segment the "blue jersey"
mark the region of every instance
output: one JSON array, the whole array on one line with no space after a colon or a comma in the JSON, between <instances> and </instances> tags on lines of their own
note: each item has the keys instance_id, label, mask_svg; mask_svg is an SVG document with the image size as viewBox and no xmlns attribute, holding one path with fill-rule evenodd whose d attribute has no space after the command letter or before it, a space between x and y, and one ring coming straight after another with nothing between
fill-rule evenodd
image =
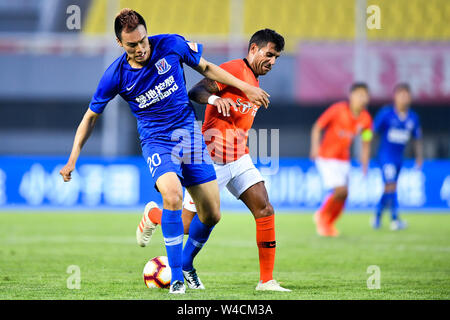
<instances>
[{"instance_id":1,"label":"blue jersey","mask_svg":"<svg viewBox=\"0 0 450 320\"><path fill-rule=\"evenodd\" d=\"M395 110L393 104L386 106L377 113L374 122L374 129L380 136L380 143L378 151L378 159L382 164L387 163L401 164L405 147L411 137L418 140L422 135L418 116L414 111L409 110L405 117L401 118Z\"/></svg>"},{"instance_id":2,"label":"blue jersey","mask_svg":"<svg viewBox=\"0 0 450 320\"><path fill-rule=\"evenodd\" d=\"M172 133L177 129L186 129L194 132L195 113L188 97L183 67L183 62L192 67L198 66L202 53L203 45L189 42L181 36L174 34L164 34L148 37L151 48L151 55L145 66L139 69L131 67L127 60L127 54L125 53L113 62L105 72L90 103L90 109L97 113L102 113L107 103L118 94L128 103L133 114L137 119L137 126L140 137L141 144L149 140L163 140L170 141Z\"/></svg>"}]
</instances>

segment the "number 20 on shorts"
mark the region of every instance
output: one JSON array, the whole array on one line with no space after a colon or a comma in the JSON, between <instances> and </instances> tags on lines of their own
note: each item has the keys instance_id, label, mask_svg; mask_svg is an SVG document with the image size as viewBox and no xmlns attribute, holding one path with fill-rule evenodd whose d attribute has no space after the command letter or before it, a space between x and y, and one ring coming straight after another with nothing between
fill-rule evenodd
<instances>
[{"instance_id":1,"label":"number 20 on shorts","mask_svg":"<svg viewBox=\"0 0 450 320\"><path fill-rule=\"evenodd\" d=\"M154 176L155 171L157 167L161 164L161 159L159 154L158 153L154 153L152 156L147 158L147 163L149 167L150 173Z\"/></svg>"}]
</instances>

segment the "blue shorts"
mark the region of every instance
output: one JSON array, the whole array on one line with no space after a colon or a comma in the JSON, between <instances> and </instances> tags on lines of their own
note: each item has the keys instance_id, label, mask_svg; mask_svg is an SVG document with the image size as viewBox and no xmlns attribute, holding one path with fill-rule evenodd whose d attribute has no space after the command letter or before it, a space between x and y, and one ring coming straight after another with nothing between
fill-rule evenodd
<instances>
[{"instance_id":1,"label":"blue shorts","mask_svg":"<svg viewBox=\"0 0 450 320\"><path fill-rule=\"evenodd\" d=\"M397 163L385 162L386 163L381 163L381 167L382 175L384 183L396 183L401 169L401 164Z\"/></svg>"},{"instance_id":2,"label":"blue shorts","mask_svg":"<svg viewBox=\"0 0 450 320\"><path fill-rule=\"evenodd\" d=\"M180 179L182 185L185 187L202 184L216 179L216 175L214 167L202 135L198 136L194 139L182 139L175 141L159 140L145 141L141 143L143 156L148 165L155 187L157 181L160 176L168 172L173 172L177 174Z\"/></svg>"}]
</instances>

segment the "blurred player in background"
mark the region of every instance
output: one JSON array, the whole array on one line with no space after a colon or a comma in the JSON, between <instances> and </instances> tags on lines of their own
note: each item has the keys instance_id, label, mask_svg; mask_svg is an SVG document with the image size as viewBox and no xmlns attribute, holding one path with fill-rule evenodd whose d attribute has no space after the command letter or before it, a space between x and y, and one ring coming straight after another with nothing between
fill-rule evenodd
<instances>
[{"instance_id":1,"label":"blurred player in background","mask_svg":"<svg viewBox=\"0 0 450 320\"><path fill-rule=\"evenodd\" d=\"M115 18L114 26L118 44L125 50L124 54L114 61L105 72L86 112L77 130L71 154L67 164L61 170L64 181L69 181L82 148L90 135L97 120L109 101L119 94L129 105L137 120L137 126L140 137L143 155L148 164L155 186L163 197L163 207L161 223L168 258L172 273L170 293L181 294L185 293L184 277L190 277L189 288L199 289L196 272L191 272L187 275L182 268L183 241L182 204L182 185L188 189L199 206L199 218L197 224L197 235L190 234L189 239L196 243L202 243L209 235L220 218L219 192L215 172L201 133L197 125L193 107L189 100L184 75L183 62L204 76L238 88L244 92L253 103L268 105L268 94L262 90L236 78L224 70L202 58L202 45L189 42L179 35L157 35L148 37L145 20L138 12L124 8ZM138 237L145 238L144 228L138 228Z\"/></svg>"},{"instance_id":2,"label":"blurred player in background","mask_svg":"<svg viewBox=\"0 0 450 320\"><path fill-rule=\"evenodd\" d=\"M405 147L411 136L414 140L414 145L416 160L416 167L420 169L423 161L422 133L418 116L414 111L410 110L410 105L412 101L411 93L409 85L405 83L401 83L396 86L394 90L394 103L386 106L379 111L376 116L374 122L374 131L380 135L380 142L377 156L382 172L383 180L385 184L384 192L377 206L373 223L373 228L377 229L381 227L381 221L383 210L389 206L391 210L391 230L397 230L404 229L406 225L405 221L400 220L398 215L397 182L403 159L403 155Z\"/></svg>"},{"instance_id":3,"label":"blurred player in background","mask_svg":"<svg viewBox=\"0 0 450 320\"><path fill-rule=\"evenodd\" d=\"M205 78L195 85L189 92L189 97L195 102L207 105L202 131L217 174L219 189L226 187L236 198L242 200L253 214L256 224L256 239L259 253L260 271L260 280L255 290L286 291L291 291L282 287L273 277L276 245L275 236L274 210L269 201L263 178L250 157L247 145L248 131L252 125L259 106L251 103L245 93L238 89L220 82ZM256 32L249 41L247 58L234 60L223 63L219 66L241 80L253 86L259 86L259 76L263 76L271 70L284 47L284 38L273 30L265 29ZM198 204L191 196L190 191L185 193L183 215L185 233L195 233L196 226L198 219ZM188 239L185 247L194 252L198 249L199 245ZM183 259L183 269L189 269L193 268L191 259ZM158 215L157 211L151 211L150 216Z\"/></svg>"},{"instance_id":4,"label":"blurred player in background","mask_svg":"<svg viewBox=\"0 0 450 320\"><path fill-rule=\"evenodd\" d=\"M312 127L310 156L315 162L322 179L324 187L330 192L315 215L316 231L321 236L335 237L339 234L334 225L343 210L348 193L348 180L350 168L350 148L355 136L360 134L362 139L361 157L362 170L366 175L370 154L370 143L373 135L372 130L372 119L366 108L369 102L369 93L367 85L363 83L354 83L351 87L348 101L344 101L333 104L322 114ZM322 141L320 135L324 132Z\"/></svg>"}]
</instances>

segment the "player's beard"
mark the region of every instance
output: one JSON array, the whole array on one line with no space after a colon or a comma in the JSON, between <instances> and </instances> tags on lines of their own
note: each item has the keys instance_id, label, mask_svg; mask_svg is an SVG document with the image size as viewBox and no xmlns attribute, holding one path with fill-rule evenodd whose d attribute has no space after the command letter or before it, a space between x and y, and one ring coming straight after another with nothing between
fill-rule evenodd
<instances>
[{"instance_id":1,"label":"player's beard","mask_svg":"<svg viewBox=\"0 0 450 320\"><path fill-rule=\"evenodd\" d=\"M261 66L261 74L264 75L268 73L271 69L271 68L270 64L266 64L262 63Z\"/></svg>"}]
</instances>

